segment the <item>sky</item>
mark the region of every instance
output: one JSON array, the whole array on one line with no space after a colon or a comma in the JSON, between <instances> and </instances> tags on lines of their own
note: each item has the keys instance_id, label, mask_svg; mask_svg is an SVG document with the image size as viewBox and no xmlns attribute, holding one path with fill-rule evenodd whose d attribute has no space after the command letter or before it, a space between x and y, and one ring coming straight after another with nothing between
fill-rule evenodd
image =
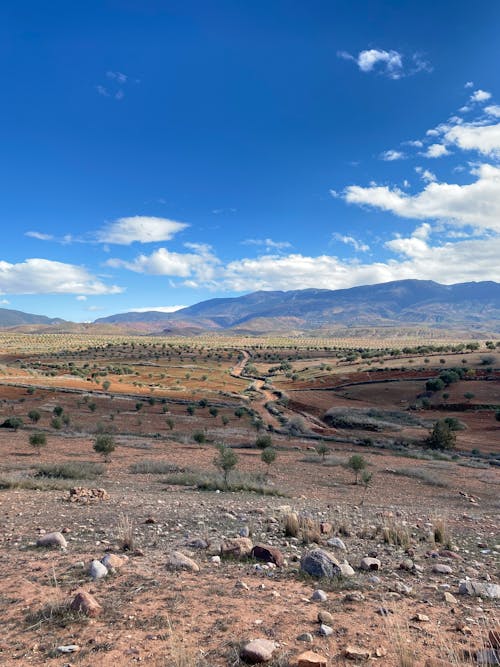
<instances>
[{"instance_id":1,"label":"sky","mask_svg":"<svg viewBox=\"0 0 500 667\"><path fill-rule=\"evenodd\" d=\"M0 108L0 306L83 322L130 310L172 310L210 298L234 296L258 290L335 289L412 278L451 283L500 279L500 39L500 4L489 0L464 1L346 0L75 0L4 0L0 7L0 61L2 88Z\"/></svg>"}]
</instances>

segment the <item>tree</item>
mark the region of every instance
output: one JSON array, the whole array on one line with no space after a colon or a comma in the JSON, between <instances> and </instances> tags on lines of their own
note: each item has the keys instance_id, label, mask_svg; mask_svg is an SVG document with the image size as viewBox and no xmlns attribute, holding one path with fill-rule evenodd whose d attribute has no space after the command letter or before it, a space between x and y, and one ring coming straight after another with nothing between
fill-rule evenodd
<instances>
[{"instance_id":1,"label":"tree","mask_svg":"<svg viewBox=\"0 0 500 667\"><path fill-rule=\"evenodd\" d=\"M454 449L456 441L456 434L444 420L440 420L435 423L433 428L425 442L425 445L429 448L435 450L450 449Z\"/></svg>"},{"instance_id":2,"label":"tree","mask_svg":"<svg viewBox=\"0 0 500 667\"><path fill-rule=\"evenodd\" d=\"M271 464L276 460L277 454L276 450L271 447L267 447L261 451L261 459L267 466L267 474L269 474L269 469Z\"/></svg>"},{"instance_id":3,"label":"tree","mask_svg":"<svg viewBox=\"0 0 500 667\"><path fill-rule=\"evenodd\" d=\"M225 487L228 488L228 480L229 474L237 464L238 458L233 449L222 443L215 445L218 452L213 461L214 465L222 472L224 480Z\"/></svg>"},{"instance_id":4,"label":"tree","mask_svg":"<svg viewBox=\"0 0 500 667\"><path fill-rule=\"evenodd\" d=\"M34 433L30 435L29 440L30 445L37 451L38 455L40 455L42 447L45 447L47 442L45 433Z\"/></svg>"},{"instance_id":5,"label":"tree","mask_svg":"<svg viewBox=\"0 0 500 667\"><path fill-rule=\"evenodd\" d=\"M40 420L41 416L41 414L38 410L34 409L28 412L28 417L31 421L31 422L35 424L36 423Z\"/></svg>"},{"instance_id":6,"label":"tree","mask_svg":"<svg viewBox=\"0 0 500 667\"><path fill-rule=\"evenodd\" d=\"M116 447L114 439L112 435L108 434L98 434L95 439L93 447L94 451L103 455L105 461L107 462L110 460L109 455L114 451Z\"/></svg>"},{"instance_id":7,"label":"tree","mask_svg":"<svg viewBox=\"0 0 500 667\"><path fill-rule=\"evenodd\" d=\"M350 458L347 465L349 469L353 471L355 475L355 484L358 484L358 479L359 473L365 469L367 465L367 463L363 456L358 454L353 454Z\"/></svg>"},{"instance_id":8,"label":"tree","mask_svg":"<svg viewBox=\"0 0 500 667\"><path fill-rule=\"evenodd\" d=\"M324 463L327 454L329 453L330 449L325 443L320 443L315 449L315 450L319 457L320 455Z\"/></svg>"}]
</instances>

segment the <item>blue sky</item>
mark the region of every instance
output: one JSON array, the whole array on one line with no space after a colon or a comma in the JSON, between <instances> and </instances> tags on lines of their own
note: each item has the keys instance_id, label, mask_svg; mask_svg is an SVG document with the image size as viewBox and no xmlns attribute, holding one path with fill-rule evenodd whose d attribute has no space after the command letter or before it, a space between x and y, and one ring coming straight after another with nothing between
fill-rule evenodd
<instances>
[{"instance_id":1,"label":"blue sky","mask_svg":"<svg viewBox=\"0 0 500 667\"><path fill-rule=\"evenodd\" d=\"M500 89L498 73L500 5L489 0L447 2L260 1L88 0L84 2L7 0L0 7L0 47L3 93L0 108L0 220L3 232L0 260L0 306L82 321L134 309L171 308L218 296L232 296L260 289L341 288L404 278L432 279L445 283L500 279Z\"/></svg>"}]
</instances>

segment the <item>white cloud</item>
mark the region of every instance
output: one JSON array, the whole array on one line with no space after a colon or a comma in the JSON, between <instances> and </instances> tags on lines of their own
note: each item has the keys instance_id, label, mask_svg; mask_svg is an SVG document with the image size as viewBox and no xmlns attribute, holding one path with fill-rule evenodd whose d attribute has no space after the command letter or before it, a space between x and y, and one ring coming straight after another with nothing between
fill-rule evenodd
<instances>
[{"instance_id":1,"label":"white cloud","mask_svg":"<svg viewBox=\"0 0 500 667\"><path fill-rule=\"evenodd\" d=\"M406 157L405 153L397 150L389 149L391 150L384 151L380 156L381 159L385 161L394 161L398 160L405 159Z\"/></svg>"},{"instance_id":2,"label":"white cloud","mask_svg":"<svg viewBox=\"0 0 500 667\"><path fill-rule=\"evenodd\" d=\"M429 158L437 158L450 154L445 145L436 143L430 145L427 149L422 155Z\"/></svg>"},{"instance_id":3,"label":"white cloud","mask_svg":"<svg viewBox=\"0 0 500 667\"><path fill-rule=\"evenodd\" d=\"M432 182L437 180L436 176L434 173L427 169L425 169L419 166L417 166L416 168L415 166L415 171L419 174L422 180L426 182Z\"/></svg>"},{"instance_id":4,"label":"white cloud","mask_svg":"<svg viewBox=\"0 0 500 667\"><path fill-rule=\"evenodd\" d=\"M172 239L175 234L185 229L190 225L164 218L148 216L133 216L131 217L123 217L109 224L97 232L97 238L98 242L122 245L129 245L134 242L145 243L160 242Z\"/></svg>"},{"instance_id":5,"label":"white cloud","mask_svg":"<svg viewBox=\"0 0 500 667\"><path fill-rule=\"evenodd\" d=\"M368 245L358 240L351 236L339 234L339 233L332 234L332 238L343 243L348 245L352 245L356 251L362 252L366 252L371 249Z\"/></svg>"},{"instance_id":6,"label":"white cloud","mask_svg":"<svg viewBox=\"0 0 500 667\"><path fill-rule=\"evenodd\" d=\"M130 308L128 312L148 312L153 311L165 313L171 313L183 309L187 307L186 305L172 305L170 306L160 306L148 307L134 308Z\"/></svg>"},{"instance_id":7,"label":"white cloud","mask_svg":"<svg viewBox=\"0 0 500 667\"><path fill-rule=\"evenodd\" d=\"M419 194L411 196L396 188L392 189L386 186L375 186L363 187L355 185L347 187L344 193L344 199L349 203L369 206L391 212L400 217L412 219L432 219L460 226L469 225L489 230L500 231L500 167L484 164L471 172L477 177L473 183L464 185L431 182Z\"/></svg>"},{"instance_id":8,"label":"white cloud","mask_svg":"<svg viewBox=\"0 0 500 667\"><path fill-rule=\"evenodd\" d=\"M445 140L456 145L463 150L475 150L485 155L496 157L500 156L500 123L493 124L467 123L466 124L458 125L448 129L445 134Z\"/></svg>"},{"instance_id":9,"label":"white cloud","mask_svg":"<svg viewBox=\"0 0 500 667\"><path fill-rule=\"evenodd\" d=\"M291 243L287 241L275 241L269 238L264 239L247 239L242 241L242 245L246 245L263 246L267 250L280 250L292 247L291 246Z\"/></svg>"},{"instance_id":10,"label":"white cloud","mask_svg":"<svg viewBox=\"0 0 500 667\"><path fill-rule=\"evenodd\" d=\"M39 232L35 231L27 231L29 232L25 232L25 236L45 241L53 240L54 238L52 235Z\"/></svg>"},{"instance_id":11,"label":"white cloud","mask_svg":"<svg viewBox=\"0 0 500 667\"><path fill-rule=\"evenodd\" d=\"M491 97L491 93L478 89L471 95L470 100L473 103L480 103L489 100Z\"/></svg>"},{"instance_id":12,"label":"white cloud","mask_svg":"<svg viewBox=\"0 0 500 667\"><path fill-rule=\"evenodd\" d=\"M30 258L21 263L13 264L0 260L0 293L5 294L90 294L94 295L103 294L114 294L124 291L119 287L114 285L108 286L87 271L84 267L38 258Z\"/></svg>"}]
</instances>

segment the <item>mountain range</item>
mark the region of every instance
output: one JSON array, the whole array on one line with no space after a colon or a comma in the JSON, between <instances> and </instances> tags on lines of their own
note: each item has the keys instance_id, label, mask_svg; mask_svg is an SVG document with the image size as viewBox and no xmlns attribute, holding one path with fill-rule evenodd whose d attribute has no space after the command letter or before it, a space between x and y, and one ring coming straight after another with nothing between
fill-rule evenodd
<instances>
[{"instance_id":1,"label":"mountain range","mask_svg":"<svg viewBox=\"0 0 500 667\"><path fill-rule=\"evenodd\" d=\"M171 313L156 311L123 313L97 319L93 324L77 325L57 318L53 319L6 309L0 309L0 327L31 329L38 326L44 329L74 331L80 328L111 332L115 330L148 333L177 333L194 334L203 331L230 331L255 334L277 331L291 331L295 332L330 329L337 327L380 326L407 326L422 325L441 328L452 327L483 329L493 332L500 331L500 284L493 282L475 282L447 285L421 280L402 280L385 283L338 290L310 289L287 291L259 291L238 297L210 299Z\"/></svg>"}]
</instances>

